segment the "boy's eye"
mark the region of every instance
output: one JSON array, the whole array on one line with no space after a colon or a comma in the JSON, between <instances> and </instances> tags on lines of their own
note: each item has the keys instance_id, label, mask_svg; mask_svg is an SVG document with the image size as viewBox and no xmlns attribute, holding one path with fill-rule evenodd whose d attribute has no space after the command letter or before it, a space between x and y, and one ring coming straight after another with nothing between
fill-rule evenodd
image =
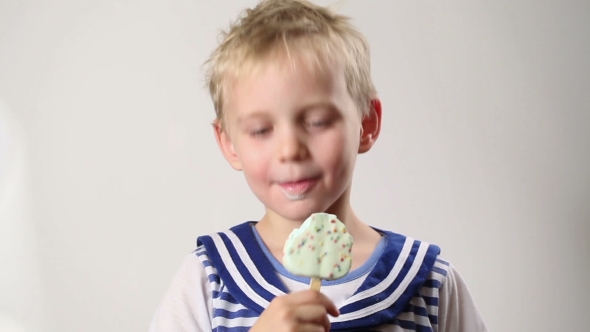
<instances>
[{"instance_id":1,"label":"boy's eye","mask_svg":"<svg viewBox=\"0 0 590 332\"><path fill-rule=\"evenodd\" d=\"M331 121L328 119L318 119L316 120L310 121L306 121L306 125L310 127L325 127L331 124Z\"/></svg>"},{"instance_id":2,"label":"boy's eye","mask_svg":"<svg viewBox=\"0 0 590 332\"><path fill-rule=\"evenodd\" d=\"M271 128L262 128L254 130L253 130L249 132L250 136L254 137L258 137L263 136L267 134L271 131Z\"/></svg>"}]
</instances>

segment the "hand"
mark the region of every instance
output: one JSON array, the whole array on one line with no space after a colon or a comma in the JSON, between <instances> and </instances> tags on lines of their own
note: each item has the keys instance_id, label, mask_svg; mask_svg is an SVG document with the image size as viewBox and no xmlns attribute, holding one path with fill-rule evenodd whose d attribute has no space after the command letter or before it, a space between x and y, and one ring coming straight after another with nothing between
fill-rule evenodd
<instances>
[{"instance_id":1,"label":"hand","mask_svg":"<svg viewBox=\"0 0 590 332\"><path fill-rule=\"evenodd\" d=\"M266 332L270 331L277 332L281 331L296 332L326 332L330 330L330 324L327 314L336 317L340 314L333 302L324 295L317 291L309 290L297 292L282 296L276 297L264 311L249 332Z\"/></svg>"}]
</instances>

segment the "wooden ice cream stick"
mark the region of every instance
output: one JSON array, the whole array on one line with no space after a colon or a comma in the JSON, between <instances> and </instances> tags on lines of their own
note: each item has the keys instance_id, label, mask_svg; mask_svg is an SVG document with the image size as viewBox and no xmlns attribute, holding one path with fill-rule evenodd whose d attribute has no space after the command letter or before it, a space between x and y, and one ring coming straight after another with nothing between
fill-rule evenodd
<instances>
[{"instance_id":1,"label":"wooden ice cream stick","mask_svg":"<svg viewBox=\"0 0 590 332\"><path fill-rule=\"evenodd\" d=\"M311 278L311 284L310 282L311 287L310 287L311 289L316 291L320 291L321 285L321 279L319 278Z\"/></svg>"}]
</instances>

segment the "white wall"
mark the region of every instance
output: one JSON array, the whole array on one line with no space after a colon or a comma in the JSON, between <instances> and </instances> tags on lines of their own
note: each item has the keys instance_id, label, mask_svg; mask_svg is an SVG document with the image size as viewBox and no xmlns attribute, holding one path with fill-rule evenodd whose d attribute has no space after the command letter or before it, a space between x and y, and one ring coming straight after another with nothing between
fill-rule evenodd
<instances>
[{"instance_id":1,"label":"white wall","mask_svg":"<svg viewBox=\"0 0 590 332\"><path fill-rule=\"evenodd\" d=\"M170 1L0 0L0 99L5 101L0 126L20 143L1 144L0 230L2 234L0 315L38 331L144 331L183 255L193 249L196 237L261 215L262 209L238 173L230 170L217 150L209 124L213 117L212 105L204 89L199 68L216 43L218 33L240 9L256 1ZM469 284L491 331L583 331L590 325L588 298L590 199L590 76L589 3L584 1L514 1L474 2L447 1L346 1L341 11L352 16L373 45L374 77L385 108L383 134L375 149L359 159L353 197L357 212L369 223L442 245L444 256L456 264Z\"/></svg>"},{"instance_id":2,"label":"white wall","mask_svg":"<svg viewBox=\"0 0 590 332\"><path fill-rule=\"evenodd\" d=\"M29 143L24 128L16 115L8 109L5 103L0 98L0 332L27 332L39 330L43 312L41 281L39 275L39 257L35 237L35 226L31 211L32 202Z\"/></svg>"}]
</instances>

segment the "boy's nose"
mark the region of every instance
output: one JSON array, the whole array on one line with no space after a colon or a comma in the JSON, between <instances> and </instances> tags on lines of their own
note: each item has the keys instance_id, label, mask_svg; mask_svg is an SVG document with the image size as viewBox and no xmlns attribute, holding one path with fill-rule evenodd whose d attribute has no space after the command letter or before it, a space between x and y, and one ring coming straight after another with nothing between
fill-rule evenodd
<instances>
[{"instance_id":1,"label":"boy's nose","mask_svg":"<svg viewBox=\"0 0 590 332\"><path fill-rule=\"evenodd\" d=\"M281 162L295 161L304 160L309 157L309 152L303 138L298 136L296 133L285 133L281 138L279 142L278 149L278 155Z\"/></svg>"}]
</instances>

